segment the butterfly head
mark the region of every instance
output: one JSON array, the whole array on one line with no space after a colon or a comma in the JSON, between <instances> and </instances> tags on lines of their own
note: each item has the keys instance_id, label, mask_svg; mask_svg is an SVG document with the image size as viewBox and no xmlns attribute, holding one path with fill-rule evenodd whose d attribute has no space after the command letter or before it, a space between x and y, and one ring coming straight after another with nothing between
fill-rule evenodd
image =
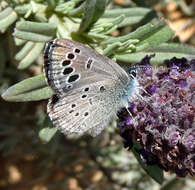
<instances>
[{"instance_id":1,"label":"butterfly head","mask_svg":"<svg viewBox=\"0 0 195 190\"><path fill-rule=\"evenodd\" d=\"M126 71L127 73L131 79L135 79L137 75L137 70L136 66L131 66L127 68Z\"/></svg>"}]
</instances>

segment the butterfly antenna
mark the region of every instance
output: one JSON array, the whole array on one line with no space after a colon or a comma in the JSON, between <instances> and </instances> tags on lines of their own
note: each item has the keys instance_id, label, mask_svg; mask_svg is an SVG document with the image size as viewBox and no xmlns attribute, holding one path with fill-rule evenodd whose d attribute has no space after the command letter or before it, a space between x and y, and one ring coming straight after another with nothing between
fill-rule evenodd
<instances>
[{"instance_id":1,"label":"butterfly antenna","mask_svg":"<svg viewBox=\"0 0 195 190\"><path fill-rule=\"evenodd\" d=\"M151 97L151 93L150 95L143 87L139 86L138 88L144 92L150 97Z\"/></svg>"},{"instance_id":2,"label":"butterfly antenna","mask_svg":"<svg viewBox=\"0 0 195 190\"><path fill-rule=\"evenodd\" d=\"M137 78L132 74L130 74L130 77L133 79Z\"/></svg>"},{"instance_id":3,"label":"butterfly antenna","mask_svg":"<svg viewBox=\"0 0 195 190\"><path fill-rule=\"evenodd\" d=\"M126 109L130 116L133 118L133 116L129 110L127 106Z\"/></svg>"},{"instance_id":4,"label":"butterfly antenna","mask_svg":"<svg viewBox=\"0 0 195 190\"><path fill-rule=\"evenodd\" d=\"M126 109L130 117L132 118L134 124L135 120L135 119L132 114L129 110L127 106Z\"/></svg>"}]
</instances>

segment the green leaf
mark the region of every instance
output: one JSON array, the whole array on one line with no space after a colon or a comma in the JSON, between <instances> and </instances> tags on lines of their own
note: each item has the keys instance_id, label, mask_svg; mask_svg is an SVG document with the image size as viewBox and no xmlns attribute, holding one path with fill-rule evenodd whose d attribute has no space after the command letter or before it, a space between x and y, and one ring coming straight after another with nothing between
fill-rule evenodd
<instances>
[{"instance_id":1,"label":"green leaf","mask_svg":"<svg viewBox=\"0 0 195 190\"><path fill-rule=\"evenodd\" d=\"M39 136L42 141L46 143L49 142L56 133L57 132L57 128L54 128L46 127L42 129L39 131Z\"/></svg>"},{"instance_id":2,"label":"green leaf","mask_svg":"<svg viewBox=\"0 0 195 190\"><path fill-rule=\"evenodd\" d=\"M13 34L14 36L20 39L31 41L38 42L46 42L52 39L54 37L40 34L38 34L30 32L18 31L16 28Z\"/></svg>"},{"instance_id":3,"label":"green leaf","mask_svg":"<svg viewBox=\"0 0 195 190\"><path fill-rule=\"evenodd\" d=\"M26 40L24 40L14 37L15 44L16 46L20 46L24 44L25 44Z\"/></svg>"},{"instance_id":4,"label":"green leaf","mask_svg":"<svg viewBox=\"0 0 195 190\"><path fill-rule=\"evenodd\" d=\"M170 29L168 25L164 25L164 26L158 28L158 29L151 31L150 32L148 35L143 37L137 45L137 49L138 48L145 44L146 42L150 47L155 46L168 41L174 34L174 32Z\"/></svg>"},{"instance_id":5,"label":"green leaf","mask_svg":"<svg viewBox=\"0 0 195 190\"><path fill-rule=\"evenodd\" d=\"M134 142L134 147L133 145L132 151L138 161L142 167L150 177L156 181L157 183L162 184L164 180L163 170L158 167L159 166L155 164L153 165L148 165L148 166L144 164L143 163L139 155L136 150L137 149L139 150L141 147L141 145L136 142Z\"/></svg>"},{"instance_id":6,"label":"green leaf","mask_svg":"<svg viewBox=\"0 0 195 190\"><path fill-rule=\"evenodd\" d=\"M40 75L35 77L29 78L18 83L14 85L9 88L2 94L2 98L7 101L13 102L17 102L36 101L50 98L53 94L53 92L50 87L47 86L44 75Z\"/></svg>"},{"instance_id":7,"label":"green leaf","mask_svg":"<svg viewBox=\"0 0 195 190\"><path fill-rule=\"evenodd\" d=\"M121 43L120 42L116 43L118 42L112 44L109 46L108 44L107 48L104 49L103 53L106 57L107 56L111 55L113 51L117 48L121 46Z\"/></svg>"},{"instance_id":8,"label":"green leaf","mask_svg":"<svg viewBox=\"0 0 195 190\"><path fill-rule=\"evenodd\" d=\"M67 14L75 7L76 3L75 1L68 1L70 2L60 3L56 6L55 11L63 14Z\"/></svg>"},{"instance_id":9,"label":"green leaf","mask_svg":"<svg viewBox=\"0 0 195 190\"><path fill-rule=\"evenodd\" d=\"M31 4L26 4L22 5L19 5L15 7L15 11L19 14L26 14L27 13L30 8L31 10Z\"/></svg>"},{"instance_id":10,"label":"green leaf","mask_svg":"<svg viewBox=\"0 0 195 190\"><path fill-rule=\"evenodd\" d=\"M88 30L89 30L90 26L96 22L102 15L104 12L106 5L106 0L86 0L85 6L84 13L81 24L80 25L79 31L78 31L79 33L84 32Z\"/></svg>"},{"instance_id":11,"label":"green leaf","mask_svg":"<svg viewBox=\"0 0 195 190\"><path fill-rule=\"evenodd\" d=\"M20 61L18 67L18 69L24 69L28 67L31 63L33 63L40 54L44 47L45 43L36 43L29 41L25 44L25 46L20 50L21 51L17 53L15 57L16 60Z\"/></svg>"},{"instance_id":12,"label":"green leaf","mask_svg":"<svg viewBox=\"0 0 195 190\"><path fill-rule=\"evenodd\" d=\"M85 9L85 7L86 1L84 1L81 5L76 8L73 9L68 12L69 17L70 16L72 16L75 17L73 16L81 17L82 14L84 9Z\"/></svg>"},{"instance_id":13,"label":"green leaf","mask_svg":"<svg viewBox=\"0 0 195 190\"><path fill-rule=\"evenodd\" d=\"M20 21L16 23L16 29L22 31L30 32L35 33L47 35L49 35L53 36L55 34L56 28L57 26L55 24L45 23L34 22L26 21Z\"/></svg>"},{"instance_id":14,"label":"green leaf","mask_svg":"<svg viewBox=\"0 0 195 190\"><path fill-rule=\"evenodd\" d=\"M111 18L118 17L118 16L123 14L124 15L126 16L124 17L140 16L142 16L148 14L151 10L152 9L145 8L141 8L133 7L135 8L130 8L114 9L106 10L102 17L103 18Z\"/></svg>"},{"instance_id":15,"label":"green leaf","mask_svg":"<svg viewBox=\"0 0 195 190\"><path fill-rule=\"evenodd\" d=\"M42 23L26 21L21 21L17 22L15 30L13 34L16 37L20 39L32 41L39 42L45 42L51 40L55 35L57 26L56 25L52 23Z\"/></svg>"},{"instance_id":16,"label":"green leaf","mask_svg":"<svg viewBox=\"0 0 195 190\"><path fill-rule=\"evenodd\" d=\"M100 20L100 21L109 20L111 21L112 20L120 15L124 15L125 19L117 26L119 27L123 27L128 25L132 25L137 23L144 19L144 17L152 11L151 9L145 8L124 8L122 9L116 9L106 10L104 14Z\"/></svg>"},{"instance_id":17,"label":"green leaf","mask_svg":"<svg viewBox=\"0 0 195 190\"><path fill-rule=\"evenodd\" d=\"M22 60L28 53L33 47L35 43L31 41L28 41L19 52L15 55L15 59L18 61Z\"/></svg>"},{"instance_id":18,"label":"green leaf","mask_svg":"<svg viewBox=\"0 0 195 190\"><path fill-rule=\"evenodd\" d=\"M162 185L164 186L161 186L160 190L172 190L180 186L181 186L181 179L180 179L177 177L176 176L174 173L173 175L169 177L168 181L165 181L167 182Z\"/></svg>"},{"instance_id":19,"label":"green leaf","mask_svg":"<svg viewBox=\"0 0 195 190\"><path fill-rule=\"evenodd\" d=\"M159 42L160 41L164 42L166 39L166 41L170 39L173 35L173 33L167 25L165 21L161 21L154 19L156 20L151 21L151 22L144 25L135 30L135 31L123 36L119 37L111 37L108 39L102 42L102 44L108 44L116 42L124 42L130 39L137 39L140 41L140 45L143 45L143 41L142 43L143 40L145 44L146 42L146 40L151 41L152 36L157 34L160 39L158 39L158 44ZM167 33L169 35L164 37L163 33ZM161 36L161 32L164 38L161 40ZM155 37L157 36L153 36Z\"/></svg>"},{"instance_id":20,"label":"green leaf","mask_svg":"<svg viewBox=\"0 0 195 190\"><path fill-rule=\"evenodd\" d=\"M142 59L147 55L150 55L155 53L155 58L154 56L151 60L151 63L157 65L162 65L165 59L170 59L174 57L180 58L185 57L191 59L191 58L195 58L195 48L190 46L185 46L180 44L174 43L164 43L162 44L157 46L153 46L149 47L146 51L145 49L144 52L140 52L128 54L116 54L115 57L118 61L121 61L129 63L135 62L139 62Z\"/></svg>"},{"instance_id":21,"label":"green leaf","mask_svg":"<svg viewBox=\"0 0 195 190\"><path fill-rule=\"evenodd\" d=\"M17 14L16 13L12 8L8 7L6 8L2 11L0 13L0 31L4 32L7 28L9 26L16 21L17 17Z\"/></svg>"},{"instance_id":22,"label":"green leaf","mask_svg":"<svg viewBox=\"0 0 195 190\"><path fill-rule=\"evenodd\" d=\"M144 17L145 16L135 16L133 17L127 17L118 25L119 29L121 27L129 26L130 25L134 25L142 21Z\"/></svg>"},{"instance_id":23,"label":"green leaf","mask_svg":"<svg viewBox=\"0 0 195 190\"><path fill-rule=\"evenodd\" d=\"M151 47L147 50L149 51L153 51L157 49L159 52L172 53L178 53L185 54L185 55L190 57L193 56L191 57L195 56L195 47L190 46L188 45L184 45L177 43L163 43L158 46L156 47Z\"/></svg>"},{"instance_id":24,"label":"green leaf","mask_svg":"<svg viewBox=\"0 0 195 190\"><path fill-rule=\"evenodd\" d=\"M116 29L121 22L125 19L125 16L123 15L118 16L120 17L116 17L113 19L100 19L97 23L96 22L90 30L90 34L92 31L92 33L103 34L108 34L115 30L116 30Z\"/></svg>"},{"instance_id":25,"label":"green leaf","mask_svg":"<svg viewBox=\"0 0 195 190\"><path fill-rule=\"evenodd\" d=\"M121 52L125 52L129 53L133 51L135 51L136 47L135 48L135 44L139 42L139 40L129 40L127 41L122 43L120 42L113 43L110 45L106 45L108 46L104 49L103 54L107 56L112 55L110 54L115 54L116 52L116 55L118 51L118 53Z\"/></svg>"}]
</instances>

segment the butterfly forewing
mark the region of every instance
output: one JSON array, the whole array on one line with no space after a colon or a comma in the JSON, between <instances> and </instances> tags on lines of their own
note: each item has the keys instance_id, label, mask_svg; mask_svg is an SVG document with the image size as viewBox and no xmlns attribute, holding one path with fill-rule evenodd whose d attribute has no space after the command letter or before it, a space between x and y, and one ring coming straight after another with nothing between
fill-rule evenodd
<instances>
[{"instance_id":1,"label":"butterfly forewing","mask_svg":"<svg viewBox=\"0 0 195 190\"><path fill-rule=\"evenodd\" d=\"M50 99L48 106L48 113L55 126L59 128L63 133L68 134L76 133L76 134L80 135L89 130L92 135L94 136L100 133L108 123L113 115L115 114L120 103L122 90L128 84L130 79L124 70L113 61L97 53L90 48L74 41L62 39L55 39L47 44L45 51L45 72L48 83L55 93L54 97Z\"/></svg>"},{"instance_id":2,"label":"butterfly forewing","mask_svg":"<svg viewBox=\"0 0 195 190\"><path fill-rule=\"evenodd\" d=\"M60 39L55 39L47 44L45 51L45 73L49 84L53 89L56 93L63 94L69 90L73 89L75 87L81 87L80 83L85 84L90 80L94 80L90 82L95 82L102 78L109 78L113 80L118 80L123 84L128 83L128 75L116 63L109 59L97 53L90 48L79 43L70 40ZM94 74L99 77L98 79L93 77Z\"/></svg>"}]
</instances>

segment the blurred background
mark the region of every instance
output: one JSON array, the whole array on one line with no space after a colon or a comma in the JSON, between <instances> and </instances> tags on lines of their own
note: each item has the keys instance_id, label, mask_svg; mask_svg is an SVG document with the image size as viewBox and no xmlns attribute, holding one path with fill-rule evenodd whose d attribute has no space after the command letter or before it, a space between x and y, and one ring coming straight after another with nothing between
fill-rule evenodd
<instances>
[{"instance_id":1,"label":"blurred background","mask_svg":"<svg viewBox=\"0 0 195 190\"><path fill-rule=\"evenodd\" d=\"M22 103L7 102L0 98L0 189L5 190L97 190L122 190L133 189L137 190L148 189L152 190L169 189L182 189L191 190L195 189L195 183L194 178L190 177L180 179L169 173L165 173L165 182L161 186L148 176L138 163L131 151L126 150L123 146L122 140L116 127L116 121L113 121L103 133L95 138L87 136L79 138L66 137L60 133L56 133L49 143L42 142L39 137L39 131L45 126L52 126L47 116L46 111L47 101L28 102ZM175 32L177 41L183 43L187 43L195 47L195 14L190 12L191 8L195 6L195 0L155 1L150 0L145 2L145 6L155 10L158 15L166 18L169 25ZM42 73L42 57L38 58L37 63L22 71L17 69L17 61L13 58L17 50L14 44L12 36L13 28L11 27L5 32L0 34L0 95L9 87L22 80ZM112 7L124 7L135 6L135 0L133 4L130 0L112 0ZM116 30L112 32L112 36L118 36L122 33L130 32L132 28L128 26ZM140 1L137 0L137 7Z\"/></svg>"}]
</instances>

